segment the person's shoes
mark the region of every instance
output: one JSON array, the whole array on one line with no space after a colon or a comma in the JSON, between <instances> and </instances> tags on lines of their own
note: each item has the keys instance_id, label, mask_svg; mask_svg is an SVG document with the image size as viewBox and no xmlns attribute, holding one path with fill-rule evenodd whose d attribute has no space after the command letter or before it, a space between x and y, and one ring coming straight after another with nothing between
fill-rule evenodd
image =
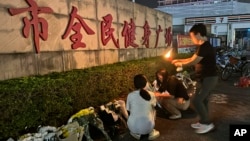
<instances>
[{"instance_id":1,"label":"person's shoes","mask_svg":"<svg viewBox=\"0 0 250 141\"><path fill-rule=\"evenodd\" d=\"M160 132L154 129L153 129L151 133L149 135L148 140L153 140L160 136Z\"/></svg>"},{"instance_id":2,"label":"person's shoes","mask_svg":"<svg viewBox=\"0 0 250 141\"><path fill-rule=\"evenodd\" d=\"M213 123L209 124L200 124L200 128L196 129L195 133L196 132L198 134L203 134L207 133L212 130L213 130L215 126L214 125Z\"/></svg>"},{"instance_id":3,"label":"person's shoes","mask_svg":"<svg viewBox=\"0 0 250 141\"><path fill-rule=\"evenodd\" d=\"M159 131L158 131L154 129L153 129L149 135L148 136L148 140L153 140L160 136L160 135ZM134 133L130 132L130 135L136 139L139 140L141 139L141 135L139 134Z\"/></svg>"},{"instance_id":4,"label":"person's shoes","mask_svg":"<svg viewBox=\"0 0 250 141\"><path fill-rule=\"evenodd\" d=\"M201 127L201 124L198 122L196 123L191 124L191 127L195 129L197 129Z\"/></svg>"},{"instance_id":5,"label":"person's shoes","mask_svg":"<svg viewBox=\"0 0 250 141\"><path fill-rule=\"evenodd\" d=\"M134 133L130 132L130 135L134 137L135 139L140 140L141 135L139 134Z\"/></svg>"},{"instance_id":6,"label":"person's shoes","mask_svg":"<svg viewBox=\"0 0 250 141\"><path fill-rule=\"evenodd\" d=\"M180 113L179 115L173 115L169 116L169 119L180 119L182 117Z\"/></svg>"}]
</instances>

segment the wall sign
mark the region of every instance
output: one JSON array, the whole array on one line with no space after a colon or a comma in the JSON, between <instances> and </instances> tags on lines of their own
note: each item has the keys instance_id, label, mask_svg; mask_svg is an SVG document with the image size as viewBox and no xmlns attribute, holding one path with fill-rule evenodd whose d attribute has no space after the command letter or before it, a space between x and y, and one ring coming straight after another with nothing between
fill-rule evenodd
<instances>
[{"instance_id":1,"label":"wall sign","mask_svg":"<svg viewBox=\"0 0 250 141\"><path fill-rule=\"evenodd\" d=\"M22 30L22 33L25 38L29 37L30 32L31 28L33 32L33 37L34 45L36 50L36 54L40 52L40 47L39 43L40 37L44 41L46 41L48 37L48 27L49 25L45 18L39 17L39 14L44 13L49 14L53 14L53 10L49 7L39 7L34 0L25 0L29 7L25 8L9 8L8 10L11 16L14 16L21 13L25 12L29 12L31 16L31 20L24 16L23 20L24 26ZM65 41L68 37L72 43L71 47L72 49L83 48L87 46L84 42L85 38L81 33L81 28L90 36L96 33L87 24L81 16L77 13L78 11L77 7L72 6L72 10L69 15L69 19L68 24L61 38ZM114 36L115 29L111 27L113 18L111 14L106 14L108 15L102 17L103 19L100 24L101 34L101 41L104 46L110 41L112 40L116 48L120 48L120 43L118 38ZM124 48L133 47L135 48L140 46L136 41L136 26L132 18L130 21L124 21L123 29L121 34L124 39ZM146 20L143 26L144 33L141 38L143 41L141 45L143 45L147 48L149 48L149 38L152 32L150 29L150 26ZM165 34L164 36L166 45L170 47L172 40L172 31L170 26L165 29ZM162 31L164 31L159 24L156 30L156 34L155 49L158 45L158 41ZM70 35L71 31L75 32L74 34Z\"/></svg>"}]
</instances>

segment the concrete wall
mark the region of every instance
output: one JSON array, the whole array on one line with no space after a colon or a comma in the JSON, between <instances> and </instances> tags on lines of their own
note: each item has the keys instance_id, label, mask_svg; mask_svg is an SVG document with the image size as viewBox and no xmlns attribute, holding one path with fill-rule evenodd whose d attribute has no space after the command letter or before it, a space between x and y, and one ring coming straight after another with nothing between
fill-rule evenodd
<instances>
[{"instance_id":1,"label":"concrete wall","mask_svg":"<svg viewBox=\"0 0 250 141\"><path fill-rule=\"evenodd\" d=\"M172 46L165 43L165 29L172 26L172 16L168 14L124 0L55 0L51 1L45 0L0 0L0 43L0 80L2 80L26 76L66 71L74 69L82 69L95 66L138 59L158 56L162 55L165 49ZM27 38L24 37L23 32L24 25L23 18L31 19L31 12L25 11L12 16L8 11L11 8L19 9L22 8L29 8L29 2L34 2L40 7L48 7L52 9L53 13L41 13L37 17L42 18L48 22L48 38L44 41L40 36L38 42L40 47L40 51L36 53L36 47L34 39L35 35L31 24L29 34ZM67 28L73 6L78 9L77 14L80 15L83 20L95 33L90 35L82 28L80 32L82 36L81 41L85 43L86 47L81 47L73 50L71 46L73 43L69 37L75 33L72 30L66 39L62 38ZM114 38L119 40L120 48L117 48L111 39L106 45L103 45L101 41L101 22L106 14L111 14L113 18L112 25ZM136 26L135 33L136 38L134 42L140 46L136 48L131 46L125 47L124 44L124 38L121 33L122 33L124 26L124 21L130 22L132 18ZM147 20L150 27L151 33L149 37L149 49L142 45L144 32L144 28L143 27ZM159 24L163 30L159 35L158 45L155 49L156 37L156 32L159 27Z\"/></svg>"}]
</instances>

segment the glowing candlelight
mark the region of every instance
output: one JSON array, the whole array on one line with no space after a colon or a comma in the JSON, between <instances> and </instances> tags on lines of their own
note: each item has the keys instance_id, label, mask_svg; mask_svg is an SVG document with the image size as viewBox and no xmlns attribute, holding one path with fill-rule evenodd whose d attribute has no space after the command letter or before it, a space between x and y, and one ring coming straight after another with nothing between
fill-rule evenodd
<instances>
[{"instance_id":1,"label":"glowing candlelight","mask_svg":"<svg viewBox=\"0 0 250 141\"><path fill-rule=\"evenodd\" d=\"M172 59L171 55L172 49L171 47L166 54L163 56L169 60L167 61L171 61Z\"/></svg>"},{"instance_id":2,"label":"glowing candlelight","mask_svg":"<svg viewBox=\"0 0 250 141\"><path fill-rule=\"evenodd\" d=\"M165 55L166 58L170 58L171 52L171 51L172 50L168 51Z\"/></svg>"}]
</instances>

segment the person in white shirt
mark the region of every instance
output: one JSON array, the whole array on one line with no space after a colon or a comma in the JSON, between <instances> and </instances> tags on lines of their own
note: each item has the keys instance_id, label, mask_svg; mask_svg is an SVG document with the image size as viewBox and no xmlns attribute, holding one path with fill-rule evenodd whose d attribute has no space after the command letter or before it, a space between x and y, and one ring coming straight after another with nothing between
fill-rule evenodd
<instances>
[{"instance_id":1,"label":"person in white shirt","mask_svg":"<svg viewBox=\"0 0 250 141\"><path fill-rule=\"evenodd\" d=\"M129 114L129 115L127 123L131 135L135 138L139 140L142 136L143 135L148 135L148 139L150 140L154 140L155 138L159 137L160 133L156 130L154 129L155 125L156 110L155 109L156 103L156 99L154 93L146 90L147 79L145 75L141 74L139 74L134 77L134 82L135 90L129 93L127 99L126 104L126 108Z\"/></svg>"}]
</instances>

